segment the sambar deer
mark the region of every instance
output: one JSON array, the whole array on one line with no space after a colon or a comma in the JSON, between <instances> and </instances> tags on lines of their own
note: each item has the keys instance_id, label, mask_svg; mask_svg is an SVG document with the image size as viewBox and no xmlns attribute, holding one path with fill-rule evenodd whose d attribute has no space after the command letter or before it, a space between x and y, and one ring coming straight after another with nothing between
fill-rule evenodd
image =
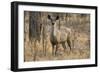
<instances>
[{"instance_id":1,"label":"sambar deer","mask_svg":"<svg viewBox=\"0 0 100 73\"><path fill-rule=\"evenodd\" d=\"M57 28L58 24L56 23L59 19L59 16L53 17L49 15L48 16L49 21L50 19L51 25L51 30L50 39L52 46L52 54L55 55L56 55L59 43L60 44L62 44L62 46L64 49L64 51L67 47L66 46L66 41L68 45L71 51L72 48L72 37L71 39L72 35L72 30L69 28L62 26L59 28L61 29Z\"/></svg>"}]
</instances>

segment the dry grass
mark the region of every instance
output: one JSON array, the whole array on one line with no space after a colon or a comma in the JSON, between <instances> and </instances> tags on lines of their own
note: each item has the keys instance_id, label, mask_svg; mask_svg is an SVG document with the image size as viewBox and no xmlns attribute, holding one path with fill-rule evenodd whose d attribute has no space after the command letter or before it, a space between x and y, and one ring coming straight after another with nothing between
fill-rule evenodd
<instances>
[{"instance_id":1,"label":"dry grass","mask_svg":"<svg viewBox=\"0 0 100 73\"><path fill-rule=\"evenodd\" d=\"M53 56L52 53L52 49L49 39L48 42L44 43L46 44L46 55L44 54L43 49L43 44L40 43L40 45L38 41L37 44L35 41L36 45L36 48L35 49L37 49L37 52L35 61L40 61L55 60L62 60L77 59L85 59L90 58L90 49L87 45L86 42L87 44L88 40L86 36L85 35L78 37L77 38L75 42L76 43L73 49L72 47L72 50L69 50L69 46L68 49L67 47L65 51L64 49L61 44L59 48L58 48L56 56ZM25 50L25 61L33 61L34 60L34 41L32 45L31 43L32 46L30 46L30 49ZM31 49L31 47L33 49L33 53Z\"/></svg>"},{"instance_id":2,"label":"dry grass","mask_svg":"<svg viewBox=\"0 0 100 73\"><path fill-rule=\"evenodd\" d=\"M76 59L85 59L90 58L90 50L88 49L82 49L84 50L80 49L82 50L74 50L70 51L66 50L65 52L60 50L59 54L58 52L56 56L52 56L52 54L47 54L45 57L42 53L42 51L38 51L38 54L36 56L36 61L41 61L54 60L63 60ZM31 51L29 52L30 51L26 51L25 55L26 54L25 58L26 56L26 60L24 61L33 61L33 57L34 58L31 53ZM58 49L58 51L59 51L59 50Z\"/></svg>"}]
</instances>

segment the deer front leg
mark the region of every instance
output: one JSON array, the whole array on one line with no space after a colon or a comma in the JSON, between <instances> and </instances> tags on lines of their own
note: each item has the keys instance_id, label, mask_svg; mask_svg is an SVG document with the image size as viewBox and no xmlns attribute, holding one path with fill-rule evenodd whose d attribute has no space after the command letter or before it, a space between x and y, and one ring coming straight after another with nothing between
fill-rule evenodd
<instances>
[{"instance_id":1,"label":"deer front leg","mask_svg":"<svg viewBox=\"0 0 100 73\"><path fill-rule=\"evenodd\" d=\"M58 46L57 44L55 50L54 54L56 57L57 53L57 50Z\"/></svg>"},{"instance_id":2,"label":"deer front leg","mask_svg":"<svg viewBox=\"0 0 100 73\"><path fill-rule=\"evenodd\" d=\"M52 56L54 56L54 45L52 43Z\"/></svg>"}]
</instances>

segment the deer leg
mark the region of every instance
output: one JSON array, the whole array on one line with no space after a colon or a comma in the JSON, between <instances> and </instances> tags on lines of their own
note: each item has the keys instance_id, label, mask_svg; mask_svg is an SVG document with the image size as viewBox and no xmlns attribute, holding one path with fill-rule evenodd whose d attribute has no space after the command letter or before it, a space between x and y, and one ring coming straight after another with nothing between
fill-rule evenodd
<instances>
[{"instance_id":1,"label":"deer leg","mask_svg":"<svg viewBox=\"0 0 100 73\"><path fill-rule=\"evenodd\" d=\"M62 45L64 49L65 54L67 51L68 56L70 53L70 51L68 50L66 51L67 47L66 49L66 43L64 42L63 41Z\"/></svg>"},{"instance_id":2,"label":"deer leg","mask_svg":"<svg viewBox=\"0 0 100 73\"><path fill-rule=\"evenodd\" d=\"M65 52L66 46L65 42L63 42L62 45L64 49L64 53Z\"/></svg>"},{"instance_id":3,"label":"deer leg","mask_svg":"<svg viewBox=\"0 0 100 73\"><path fill-rule=\"evenodd\" d=\"M55 50L55 57L57 55L57 51L59 47L59 45L57 43Z\"/></svg>"},{"instance_id":4,"label":"deer leg","mask_svg":"<svg viewBox=\"0 0 100 73\"><path fill-rule=\"evenodd\" d=\"M67 43L71 51L71 39L70 41L68 38Z\"/></svg>"},{"instance_id":5,"label":"deer leg","mask_svg":"<svg viewBox=\"0 0 100 73\"><path fill-rule=\"evenodd\" d=\"M54 55L54 45L52 43L52 55Z\"/></svg>"}]
</instances>

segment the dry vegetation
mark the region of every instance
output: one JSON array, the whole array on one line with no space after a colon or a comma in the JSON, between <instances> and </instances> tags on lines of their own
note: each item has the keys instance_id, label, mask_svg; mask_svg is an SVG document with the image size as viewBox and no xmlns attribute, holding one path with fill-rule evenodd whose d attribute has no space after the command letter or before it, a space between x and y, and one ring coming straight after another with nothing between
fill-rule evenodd
<instances>
[{"instance_id":1,"label":"dry vegetation","mask_svg":"<svg viewBox=\"0 0 100 73\"><path fill-rule=\"evenodd\" d=\"M76 59L83 59L90 58L90 15L88 14L83 14L67 13L61 13L39 12L35 12L25 11L24 14L24 25L25 23L24 30L24 61L37 61L58 60ZM50 22L47 18L48 13L50 15L56 16L57 14L60 18L58 23L58 27L62 26L67 27L73 29L74 32L72 36L74 36L74 42L73 40L74 46L71 51L70 49L69 51L69 47L65 48L67 49L65 51L61 44L60 44L58 49L57 51L57 55L55 56L52 55L52 48L49 35L50 31L48 30L52 30L50 28ZM41 25L41 24L43 24L42 28ZM68 46L67 44L65 45Z\"/></svg>"}]
</instances>

